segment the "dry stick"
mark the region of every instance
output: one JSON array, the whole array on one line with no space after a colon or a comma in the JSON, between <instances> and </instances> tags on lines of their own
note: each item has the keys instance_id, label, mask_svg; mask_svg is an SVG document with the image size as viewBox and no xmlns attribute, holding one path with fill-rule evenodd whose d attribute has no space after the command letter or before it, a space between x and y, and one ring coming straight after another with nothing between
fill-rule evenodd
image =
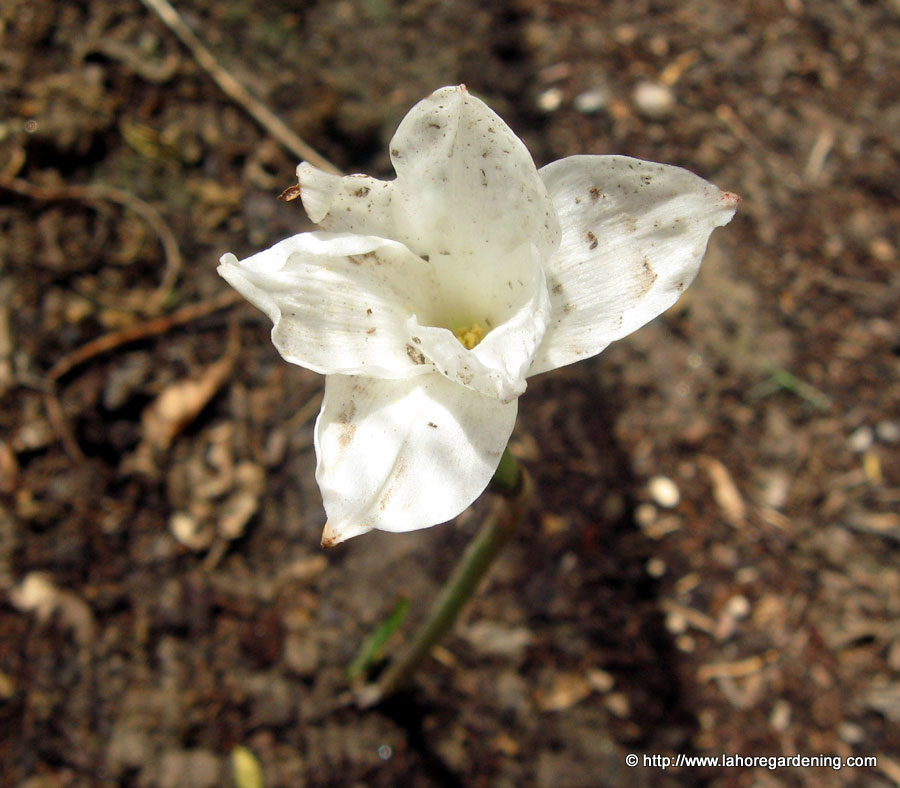
<instances>
[{"instance_id":1,"label":"dry stick","mask_svg":"<svg viewBox=\"0 0 900 788\"><path fill-rule=\"evenodd\" d=\"M85 457L69 424L56 391L56 383L71 370L94 357L128 343L163 333L178 325L187 323L240 302L242 298L237 292L227 291L215 299L187 306L169 315L156 318L122 330L106 334L84 344L70 354L57 361L47 374L46 379L49 383L49 391L44 392L44 402L48 417L65 451L74 462L82 462Z\"/></svg>"},{"instance_id":2,"label":"dry stick","mask_svg":"<svg viewBox=\"0 0 900 788\"><path fill-rule=\"evenodd\" d=\"M226 291L214 299L186 306L168 315L157 318L117 331L106 334L88 342L56 362L47 374L47 379L54 383L78 366L94 357L114 349L122 345L164 333L176 326L188 323L215 312L240 303L243 299L241 295L235 291Z\"/></svg>"},{"instance_id":3,"label":"dry stick","mask_svg":"<svg viewBox=\"0 0 900 788\"><path fill-rule=\"evenodd\" d=\"M0 177L0 188L37 200L45 201L76 200L87 202L114 202L131 209L145 220L157 235L163 248L166 264L161 281L150 297L145 311L150 313L158 312L173 287L182 267L182 258L176 237L161 215L154 207L124 190L104 184L71 185L48 187L36 186L20 178Z\"/></svg>"},{"instance_id":4,"label":"dry stick","mask_svg":"<svg viewBox=\"0 0 900 788\"><path fill-rule=\"evenodd\" d=\"M276 115L257 99L238 81L220 66L212 54L183 20L174 7L166 0L142 0L147 7L156 13L190 51L200 65L229 97L244 108L262 127L298 158L306 160L318 167L332 173L340 175L340 171L288 128Z\"/></svg>"}]
</instances>

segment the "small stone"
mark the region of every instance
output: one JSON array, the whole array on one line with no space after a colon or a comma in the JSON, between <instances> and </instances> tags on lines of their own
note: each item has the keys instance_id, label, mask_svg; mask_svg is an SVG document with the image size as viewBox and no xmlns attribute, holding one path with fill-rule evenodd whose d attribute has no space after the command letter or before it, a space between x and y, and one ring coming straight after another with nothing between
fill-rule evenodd
<instances>
[{"instance_id":1,"label":"small stone","mask_svg":"<svg viewBox=\"0 0 900 788\"><path fill-rule=\"evenodd\" d=\"M185 512L177 512L172 515L169 525L171 533L179 543L193 551L202 551L210 547L214 538L213 528L207 523L201 523L193 516Z\"/></svg>"},{"instance_id":2,"label":"small stone","mask_svg":"<svg viewBox=\"0 0 900 788\"><path fill-rule=\"evenodd\" d=\"M894 260L896 256L896 250L889 240L883 237L876 237L869 243L869 250L873 257L882 262L890 262Z\"/></svg>"},{"instance_id":3,"label":"small stone","mask_svg":"<svg viewBox=\"0 0 900 788\"><path fill-rule=\"evenodd\" d=\"M538 109L546 113L551 113L557 110L562 105L563 99L563 93L561 89L554 87L545 91L538 96L537 103Z\"/></svg>"},{"instance_id":4,"label":"small stone","mask_svg":"<svg viewBox=\"0 0 900 788\"><path fill-rule=\"evenodd\" d=\"M786 731L790 723L792 711L790 704L783 700L778 700L774 705L770 717L770 724L773 729L779 733Z\"/></svg>"},{"instance_id":5,"label":"small stone","mask_svg":"<svg viewBox=\"0 0 900 788\"><path fill-rule=\"evenodd\" d=\"M724 606L724 612L731 617L738 619L742 619L749 615L751 608L749 600L744 595L735 595L728 599Z\"/></svg>"},{"instance_id":6,"label":"small stone","mask_svg":"<svg viewBox=\"0 0 900 788\"><path fill-rule=\"evenodd\" d=\"M671 634L676 635L686 632L688 625L687 619L685 617L682 613L675 611L671 611L666 615L665 624L666 628Z\"/></svg>"},{"instance_id":7,"label":"small stone","mask_svg":"<svg viewBox=\"0 0 900 788\"><path fill-rule=\"evenodd\" d=\"M661 120L670 117L675 109L675 98L671 89L664 85L652 82L641 82L634 88L633 99L634 103L639 112L647 118L653 120Z\"/></svg>"},{"instance_id":8,"label":"small stone","mask_svg":"<svg viewBox=\"0 0 900 788\"><path fill-rule=\"evenodd\" d=\"M601 669L592 669L587 674L587 680L590 686L596 691L602 693L607 693L612 689L615 683L615 678L609 673Z\"/></svg>"},{"instance_id":9,"label":"small stone","mask_svg":"<svg viewBox=\"0 0 900 788\"><path fill-rule=\"evenodd\" d=\"M670 478L663 476L656 476L651 479L648 484L648 493L655 503L664 508L674 508L680 502L680 492L675 482Z\"/></svg>"},{"instance_id":10,"label":"small stone","mask_svg":"<svg viewBox=\"0 0 900 788\"><path fill-rule=\"evenodd\" d=\"M872 428L866 425L863 425L854 431L850 436L848 442L850 449L857 453L862 453L868 450L872 445L874 441L874 434Z\"/></svg>"},{"instance_id":11,"label":"small stone","mask_svg":"<svg viewBox=\"0 0 900 788\"><path fill-rule=\"evenodd\" d=\"M888 421L882 421L877 424L875 432L878 439L885 443L896 443L900 442L900 422Z\"/></svg>"},{"instance_id":12,"label":"small stone","mask_svg":"<svg viewBox=\"0 0 900 788\"><path fill-rule=\"evenodd\" d=\"M637 506L634 511L634 518L636 523L642 528L646 528L652 525L657 520L657 510L652 504L646 503L642 503Z\"/></svg>"},{"instance_id":13,"label":"small stone","mask_svg":"<svg viewBox=\"0 0 900 788\"><path fill-rule=\"evenodd\" d=\"M19 585L10 592L9 598L15 608L23 612L35 614L39 620L43 622L48 621L59 606L59 590L45 573L34 571L28 574Z\"/></svg>"},{"instance_id":14,"label":"small stone","mask_svg":"<svg viewBox=\"0 0 900 788\"><path fill-rule=\"evenodd\" d=\"M601 88L595 88L586 91L580 94L575 98L574 103L575 109L580 112L586 114L595 114L606 108L608 104L609 98L606 91Z\"/></svg>"},{"instance_id":15,"label":"small stone","mask_svg":"<svg viewBox=\"0 0 900 788\"><path fill-rule=\"evenodd\" d=\"M646 571L649 576L657 579L663 576L667 570L667 565L663 560L657 557L655 557L648 560L646 566Z\"/></svg>"},{"instance_id":16,"label":"small stone","mask_svg":"<svg viewBox=\"0 0 900 788\"><path fill-rule=\"evenodd\" d=\"M627 696L623 693L619 692L614 692L607 695L604 700L604 704L611 713L620 718L627 718L630 714L630 703Z\"/></svg>"},{"instance_id":17,"label":"small stone","mask_svg":"<svg viewBox=\"0 0 900 788\"><path fill-rule=\"evenodd\" d=\"M853 722L844 720L838 727L838 734L841 739L849 744L861 744L865 739L865 731L861 726Z\"/></svg>"}]
</instances>

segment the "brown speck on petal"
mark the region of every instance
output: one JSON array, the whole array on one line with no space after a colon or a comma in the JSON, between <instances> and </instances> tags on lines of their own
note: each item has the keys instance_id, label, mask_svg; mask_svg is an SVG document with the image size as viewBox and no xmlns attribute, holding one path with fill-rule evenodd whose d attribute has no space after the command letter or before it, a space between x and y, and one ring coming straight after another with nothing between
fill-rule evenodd
<instances>
[{"instance_id":1,"label":"brown speck on petal","mask_svg":"<svg viewBox=\"0 0 900 788\"><path fill-rule=\"evenodd\" d=\"M644 257L642 269L639 275L639 279L642 295L650 290L657 279L658 275L652 267L649 258Z\"/></svg>"},{"instance_id":2,"label":"brown speck on petal","mask_svg":"<svg viewBox=\"0 0 900 788\"><path fill-rule=\"evenodd\" d=\"M414 364L421 365L426 363L424 354L411 344L407 343L406 347L407 353L409 357Z\"/></svg>"},{"instance_id":3,"label":"brown speck on petal","mask_svg":"<svg viewBox=\"0 0 900 788\"><path fill-rule=\"evenodd\" d=\"M598 247L598 241L595 234L591 231L587 231L587 236L589 243L589 249L592 250Z\"/></svg>"},{"instance_id":4,"label":"brown speck on petal","mask_svg":"<svg viewBox=\"0 0 900 788\"><path fill-rule=\"evenodd\" d=\"M352 441L357 428L355 424L346 424L341 431L338 440L340 446L344 449L346 449Z\"/></svg>"}]
</instances>

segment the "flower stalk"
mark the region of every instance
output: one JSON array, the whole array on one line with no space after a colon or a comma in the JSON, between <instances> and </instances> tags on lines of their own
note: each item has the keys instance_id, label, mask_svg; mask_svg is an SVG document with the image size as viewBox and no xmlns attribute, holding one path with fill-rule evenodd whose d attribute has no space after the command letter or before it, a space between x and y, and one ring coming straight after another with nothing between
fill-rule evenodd
<instances>
[{"instance_id":1,"label":"flower stalk","mask_svg":"<svg viewBox=\"0 0 900 788\"><path fill-rule=\"evenodd\" d=\"M492 481L499 494L488 517L475 537L471 542L435 601L428 615L404 651L388 665L377 681L360 689L356 695L357 705L361 708L369 708L378 704L404 687L435 646L454 624L464 606L472 596L504 547L509 542L527 511L533 496L533 484L527 472L518 463L507 448Z\"/></svg>"}]
</instances>

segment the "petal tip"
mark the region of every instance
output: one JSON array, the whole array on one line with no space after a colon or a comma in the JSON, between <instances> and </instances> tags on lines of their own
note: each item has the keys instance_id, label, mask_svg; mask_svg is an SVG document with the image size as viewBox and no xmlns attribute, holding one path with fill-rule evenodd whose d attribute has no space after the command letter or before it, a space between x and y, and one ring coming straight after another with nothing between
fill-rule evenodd
<instances>
[{"instance_id":1,"label":"petal tip","mask_svg":"<svg viewBox=\"0 0 900 788\"><path fill-rule=\"evenodd\" d=\"M321 540L321 546L324 548L331 548L344 541L338 529L336 529L329 521L325 524Z\"/></svg>"},{"instance_id":2,"label":"petal tip","mask_svg":"<svg viewBox=\"0 0 900 788\"><path fill-rule=\"evenodd\" d=\"M325 524L321 540L321 546L327 549L342 543L353 537L371 530L371 527L367 525L354 526L346 525L336 525L329 520Z\"/></svg>"}]
</instances>

